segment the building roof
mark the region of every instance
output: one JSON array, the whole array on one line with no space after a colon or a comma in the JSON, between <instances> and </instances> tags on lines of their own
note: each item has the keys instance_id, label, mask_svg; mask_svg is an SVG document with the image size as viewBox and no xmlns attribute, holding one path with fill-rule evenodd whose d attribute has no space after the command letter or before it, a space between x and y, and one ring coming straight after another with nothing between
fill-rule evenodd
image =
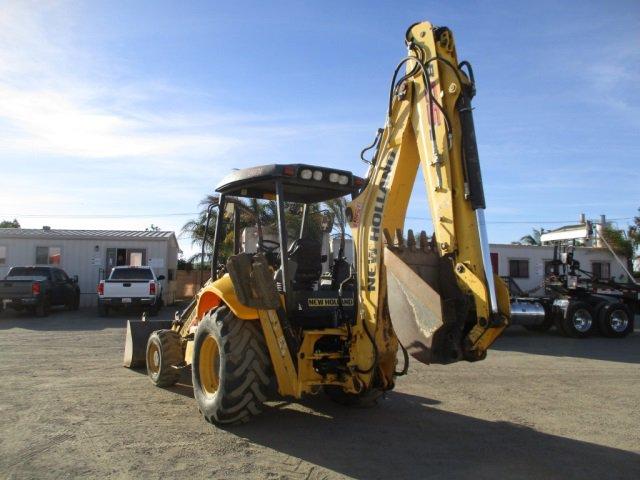
<instances>
[{"instance_id":1,"label":"building roof","mask_svg":"<svg viewBox=\"0 0 640 480\"><path fill-rule=\"evenodd\" d=\"M173 238L177 242L174 231L138 231L116 230L81 230L59 229L35 229L13 228L0 228L0 238L31 238L54 239L99 239L108 240L112 239L133 240L163 240Z\"/></svg>"}]
</instances>

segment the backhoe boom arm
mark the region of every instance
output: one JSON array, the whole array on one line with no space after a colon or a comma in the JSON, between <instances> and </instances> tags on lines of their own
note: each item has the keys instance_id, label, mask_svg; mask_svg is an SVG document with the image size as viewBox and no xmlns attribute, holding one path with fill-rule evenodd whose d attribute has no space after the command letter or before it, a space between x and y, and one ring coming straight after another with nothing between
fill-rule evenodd
<instances>
[{"instance_id":1,"label":"backhoe boom arm","mask_svg":"<svg viewBox=\"0 0 640 480\"><path fill-rule=\"evenodd\" d=\"M348 206L347 213L353 233L359 280L359 319L368 332L376 332L377 351L393 353L394 331L413 356L424 362L446 363L462 359L475 360L484 358L487 349L507 325L509 316L509 297L506 287L492 271L484 217L485 201L472 115L471 100L475 93L472 70L467 62L458 63L453 36L449 29L424 22L413 25L407 32L408 55L397 68L392 81L387 119L369 169L366 186ZM411 232L404 239L403 230L407 209L418 168L422 169L435 233L429 242L423 234L417 241ZM406 74L399 77L402 66L406 66Z\"/></svg>"}]
</instances>

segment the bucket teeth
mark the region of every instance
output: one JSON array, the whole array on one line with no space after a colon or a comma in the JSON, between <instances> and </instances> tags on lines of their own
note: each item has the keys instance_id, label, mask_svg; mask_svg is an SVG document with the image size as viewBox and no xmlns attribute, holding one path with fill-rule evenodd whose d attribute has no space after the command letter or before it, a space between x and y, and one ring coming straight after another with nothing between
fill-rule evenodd
<instances>
[{"instance_id":1,"label":"bucket teeth","mask_svg":"<svg viewBox=\"0 0 640 480\"><path fill-rule=\"evenodd\" d=\"M414 235L413 230L409 229L408 231L407 238L407 245L410 250L415 250L416 244L415 236Z\"/></svg>"},{"instance_id":2,"label":"bucket teeth","mask_svg":"<svg viewBox=\"0 0 640 480\"><path fill-rule=\"evenodd\" d=\"M420 232L419 239L420 249L424 251L427 251L430 247L427 235L425 231L424 230Z\"/></svg>"},{"instance_id":3,"label":"bucket teeth","mask_svg":"<svg viewBox=\"0 0 640 480\"><path fill-rule=\"evenodd\" d=\"M386 247L398 251L402 251L406 250L413 251L432 252L432 244L426 232L423 230L418 234L417 238L412 229L407 230L406 240L401 229L396 229L393 238L388 229L384 229L383 232Z\"/></svg>"},{"instance_id":4,"label":"bucket teeth","mask_svg":"<svg viewBox=\"0 0 640 480\"><path fill-rule=\"evenodd\" d=\"M402 250L405 246L402 230L400 229L396 229L395 232L395 238L394 245Z\"/></svg>"}]
</instances>

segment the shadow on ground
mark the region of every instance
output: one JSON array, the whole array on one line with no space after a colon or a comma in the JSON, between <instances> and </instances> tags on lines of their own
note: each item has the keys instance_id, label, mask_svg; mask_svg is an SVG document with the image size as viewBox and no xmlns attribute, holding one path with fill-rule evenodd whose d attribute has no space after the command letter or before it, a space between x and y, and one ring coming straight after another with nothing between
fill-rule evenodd
<instances>
[{"instance_id":1,"label":"shadow on ground","mask_svg":"<svg viewBox=\"0 0 640 480\"><path fill-rule=\"evenodd\" d=\"M286 403L266 409L264 414L251 423L228 430L233 434L269 448L354 478L621 478L640 478L640 455L617 449L547 434L514 423L489 421L433 408L439 401L393 391L382 405L366 410L350 409L334 404L321 396L305 403L310 409L310 413L292 409Z\"/></svg>"},{"instance_id":2,"label":"shadow on ground","mask_svg":"<svg viewBox=\"0 0 640 480\"><path fill-rule=\"evenodd\" d=\"M567 338L553 330L543 333L530 332L520 327L516 326L508 329L492 346L491 350L519 352L523 353L559 357L571 357L611 361L627 363L640 363L640 332L636 331L627 337L619 339L602 337L596 335L582 339Z\"/></svg>"},{"instance_id":3,"label":"shadow on ground","mask_svg":"<svg viewBox=\"0 0 640 480\"><path fill-rule=\"evenodd\" d=\"M164 390L190 398L194 399L193 386L190 366L187 368L182 369L180 378L176 384L170 387L166 387ZM141 375L147 376L147 372L145 368L137 368L128 370L137 373Z\"/></svg>"},{"instance_id":4,"label":"shadow on ground","mask_svg":"<svg viewBox=\"0 0 640 480\"><path fill-rule=\"evenodd\" d=\"M485 420L438 409L439 401L393 390L377 407L366 409L348 408L334 403L322 394L306 399L298 404L283 401L267 403L263 414L251 420L248 424L226 428L228 433L291 457L293 461L281 464L281 474L303 478L324 478L319 471L316 476L297 471L301 460L353 478L552 478L573 479L601 478L640 479L640 454L545 433L515 423ZM193 397L190 371L185 369L178 384L166 390L187 397ZM145 370L136 370L141 374L146 374Z\"/></svg>"},{"instance_id":5,"label":"shadow on ground","mask_svg":"<svg viewBox=\"0 0 640 480\"><path fill-rule=\"evenodd\" d=\"M77 311L68 311L63 308L54 308L47 317L36 317L26 312L19 312L8 310L0 313L0 330L18 328L39 331L78 331L101 330L113 328L125 328L127 320L139 320L142 312L136 311L113 312L107 317L99 317L96 308L82 308ZM174 318L174 314L178 307L169 306L162 309L157 317L149 317L149 320L169 320Z\"/></svg>"}]
</instances>

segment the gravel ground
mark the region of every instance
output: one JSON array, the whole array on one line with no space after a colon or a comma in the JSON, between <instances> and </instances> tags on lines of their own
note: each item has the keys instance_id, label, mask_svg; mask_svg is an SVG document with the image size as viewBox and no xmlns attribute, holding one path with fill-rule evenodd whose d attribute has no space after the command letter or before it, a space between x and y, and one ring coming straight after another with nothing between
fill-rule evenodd
<instances>
[{"instance_id":1,"label":"gravel ground","mask_svg":"<svg viewBox=\"0 0 640 480\"><path fill-rule=\"evenodd\" d=\"M144 373L121 368L125 315L109 319L96 318L94 310L56 312L43 320L8 312L0 313L0 478L166 478L321 479L348 478L554 478L565 479L640 478L640 332L620 341L597 337L577 341L551 334L534 334L514 327L502 337L484 362L429 367L413 362L408 376L399 379L396 390L373 409L346 409L318 396L301 403L271 402L263 415L246 425L222 431L208 424L199 416L187 374L181 384L167 390L152 387Z\"/></svg>"}]
</instances>

